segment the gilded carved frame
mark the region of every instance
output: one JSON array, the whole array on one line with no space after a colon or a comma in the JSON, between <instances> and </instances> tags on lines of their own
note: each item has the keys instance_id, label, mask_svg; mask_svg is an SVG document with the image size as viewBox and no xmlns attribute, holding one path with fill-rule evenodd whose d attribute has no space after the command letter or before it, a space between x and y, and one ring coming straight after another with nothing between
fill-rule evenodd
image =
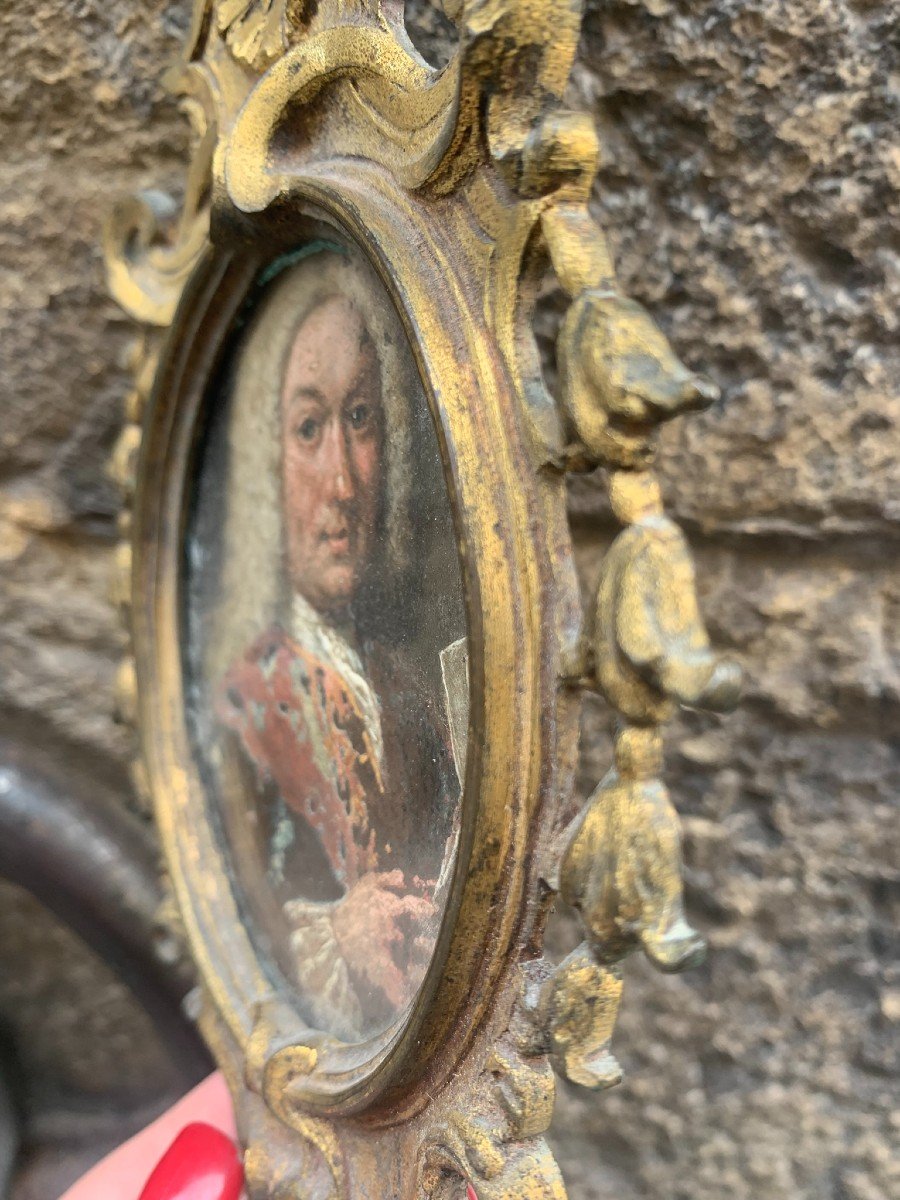
<instances>
[{"instance_id":1,"label":"gilded carved frame","mask_svg":"<svg viewBox=\"0 0 900 1200\"><path fill-rule=\"evenodd\" d=\"M678 970L699 958L703 944L682 918L678 825L661 780L661 727L680 703L726 710L737 699L738 669L712 654L696 604L691 563L683 537L664 514L652 466L658 424L716 398L713 386L684 369L642 308L620 295L603 236L587 209L599 148L589 119L562 103L581 23L579 3L469 0L446 6L460 33L457 53L440 72L423 61L405 34L401 4L382 0L198 0L184 61L169 77L194 125L196 144L181 210L155 194L120 205L108 224L106 249L111 291L144 329L114 469L126 492L116 590L131 623L133 655L121 668L121 703L141 729L140 786L152 794L170 875L204 990L202 1028L233 1089L252 1197L451 1197L471 1187L482 1200L565 1196L561 1175L543 1138L554 1102L552 1068L585 1087L606 1087L620 1078L609 1044L621 989L621 959L638 946L663 970ZM463 565L471 661L471 713L460 853L436 958L405 1029L362 1055L315 1038L263 976L233 899L185 734L178 629L179 567L195 422L230 326L260 265L324 226L336 226L363 247L403 316L438 432ZM606 466L612 507L623 528L605 561L594 607L583 617L566 516L566 472ZM580 696L586 687L600 692L621 716L614 767L571 827L562 828L575 767ZM559 337L560 396L547 391L531 327L538 282L548 261L572 301ZM557 968L541 958L543 924L558 889L582 914L586 942Z\"/></svg>"}]
</instances>

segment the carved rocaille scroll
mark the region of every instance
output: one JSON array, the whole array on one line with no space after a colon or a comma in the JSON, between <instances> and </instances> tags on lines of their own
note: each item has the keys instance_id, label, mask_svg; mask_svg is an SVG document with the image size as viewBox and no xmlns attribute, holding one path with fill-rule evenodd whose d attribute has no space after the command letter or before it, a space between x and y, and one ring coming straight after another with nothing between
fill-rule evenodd
<instances>
[{"instance_id":1,"label":"carved rocaille scroll","mask_svg":"<svg viewBox=\"0 0 900 1200\"><path fill-rule=\"evenodd\" d=\"M739 670L713 653L699 612L689 550L679 528L665 515L653 466L659 425L715 402L716 387L684 367L645 309L619 292L607 243L587 207L600 152L591 121L562 103L582 21L578 0L447 0L459 47L441 71L424 62L407 37L400 0L198 0L184 61L168 78L193 124L196 146L181 207L154 193L125 203L108 223L106 253L111 291L143 328L133 392L112 467L127 496L114 591L124 610L135 610L134 654L121 672L121 710L142 725L145 754L164 845L205 992L203 1030L233 1089L253 1198L451 1200L474 1190L479 1200L564 1200L563 1180L543 1137L551 1118L555 1071L583 1087L606 1087L622 1077L611 1047L625 956L638 947L662 971L677 971L699 960L704 944L684 918L679 823L662 778L662 728L682 705L725 712L737 701ZM408 1027L371 1065L305 1027L255 966L200 825L204 818L173 739L172 661L154 643L175 634L159 614L177 612L172 579L181 552L154 517L171 472L188 471L190 432L177 442L180 397L199 390L190 372L213 370L215 338L205 331L234 318L253 273L240 256L260 262L291 249L292 229L336 213L391 282L420 356L447 385L432 389L448 443L445 470L467 502L456 515L468 578L473 708L464 825L466 852L440 970ZM622 528L605 558L593 603L582 614L565 511L567 471L605 467L612 509ZM614 765L568 831L560 830L577 754L578 694L596 690L619 715ZM538 281L549 260L570 301L558 341L559 396L547 393L531 327ZM542 928L554 893L550 880L581 916L584 944L555 968L541 957Z\"/></svg>"}]
</instances>

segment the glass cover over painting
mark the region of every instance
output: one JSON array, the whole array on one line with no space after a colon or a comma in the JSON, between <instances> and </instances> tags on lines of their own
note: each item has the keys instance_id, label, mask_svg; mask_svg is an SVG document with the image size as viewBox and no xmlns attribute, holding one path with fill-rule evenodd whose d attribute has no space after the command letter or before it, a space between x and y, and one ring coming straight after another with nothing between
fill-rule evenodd
<instances>
[{"instance_id":1,"label":"glass cover over painting","mask_svg":"<svg viewBox=\"0 0 900 1200\"><path fill-rule=\"evenodd\" d=\"M190 731L201 773L229 850L237 895L263 959L290 982L307 1023L346 1041L362 1041L392 1028L412 1004L430 961L448 895L458 834L468 708L468 677L461 573L436 433L407 338L384 287L357 251L336 242L316 242L280 259L264 273L235 332L227 362L208 395L186 541L184 649Z\"/></svg>"}]
</instances>

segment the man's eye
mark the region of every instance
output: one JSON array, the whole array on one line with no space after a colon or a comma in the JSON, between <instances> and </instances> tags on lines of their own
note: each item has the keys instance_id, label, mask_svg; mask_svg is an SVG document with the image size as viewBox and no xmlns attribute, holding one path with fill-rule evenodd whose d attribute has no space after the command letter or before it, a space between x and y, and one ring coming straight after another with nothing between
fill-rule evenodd
<instances>
[{"instance_id":1,"label":"man's eye","mask_svg":"<svg viewBox=\"0 0 900 1200\"><path fill-rule=\"evenodd\" d=\"M371 406L365 403L361 403L356 405L349 411L348 418L352 428L357 429L363 428L368 424L371 417Z\"/></svg>"},{"instance_id":2,"label":"man's eye","mask_svg":"<svg viewBox=\"0 0 900 1200\"><path fill-rule=\"evenodd\" d=\"M299 438L306 441L310 441L314 439L318 430L318 423L316 419L312 417L308 417L296 427L296 433Z\"/></svg>"}]
</instances>

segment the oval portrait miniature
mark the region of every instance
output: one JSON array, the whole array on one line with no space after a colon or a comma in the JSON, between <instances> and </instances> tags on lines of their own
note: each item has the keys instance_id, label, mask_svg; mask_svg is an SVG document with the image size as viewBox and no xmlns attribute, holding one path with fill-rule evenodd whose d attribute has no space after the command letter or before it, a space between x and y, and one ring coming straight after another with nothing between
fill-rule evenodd
<instances>
[{"instance_id":1,"label":"oval portrait miniature","mask_svg":"<svg viewBox=\"0 0 900 1200\"><path fill-rule=\"evenodd\" d=\"M382 283L356 250L321 240L283 257L262 273L232 338L227 360L208 395L186 538L183 647L191 739L204 784L227 851L236 895L262 961L276 985L287 980L304 1021L346 1043L379 1037L404 1019L426 975L448 899L458 835L468 713L468 680L462 579L437 435L406 333Z\"/></svg>"}]
</instances>

